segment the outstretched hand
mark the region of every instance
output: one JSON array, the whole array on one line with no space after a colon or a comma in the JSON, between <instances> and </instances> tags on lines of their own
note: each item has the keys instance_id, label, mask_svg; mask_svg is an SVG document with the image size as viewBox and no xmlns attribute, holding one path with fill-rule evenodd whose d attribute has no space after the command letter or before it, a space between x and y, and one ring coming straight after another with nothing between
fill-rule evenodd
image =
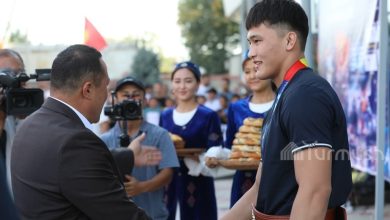
<instances>
[{"instance_id":1,"label":"outstretched hand","mask_svg":"<svg viewBox=\"0 0 390 220\"><path fill-rule=\"evenodd\" d=\"M135 196L144 192L144 187L143 187L141 182L139 182L136 178L129 175L125 175L126 180L124 183L125 188L126 192L129 197Z\"/></svg>"},{"instance_id":2,"label":"outstretched hand","mask_svg":"<svg viewBox=\"0 0 390 220\"><path fill-rule=\"evenodd\" d=\"M133 140L128 147L129 148L134 152L134 162L135 166L145 166L156 165L161 161L162 157L160 150L159 151L156 147L150 146L142 146L141 143L145 138L145 133L142 133L142 134Z\"/></svg>"}]
</instances>

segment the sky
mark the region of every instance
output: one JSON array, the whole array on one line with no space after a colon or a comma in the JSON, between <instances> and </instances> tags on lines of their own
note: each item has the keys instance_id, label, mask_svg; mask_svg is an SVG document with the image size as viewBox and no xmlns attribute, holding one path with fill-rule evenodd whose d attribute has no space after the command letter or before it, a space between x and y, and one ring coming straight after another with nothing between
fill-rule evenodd
<instances>
[{"instance_id":1,"label":"sky","mask_svg":"<svg viewBox=\"0 0 390 220\"><path fill-rule=\"evenodd\" d=\"M84 19L86 16L100 33L106 38L119 40L129 36L140 38L146 38L151 35L155 36L156 45L161 48L163 54L170 57L185 58L188 53L183 44L183 39L181 38L180 29L177 23L178 14L177 5L179 0L66 0L1 0L0 27L0 40L2 40L5 33L10 33L18 29L24 34L27 34L31 43L35 45L40 44L47 45L83 43ZM9 28L6 27L9 22Z\"/></svg>"}]
</instances>

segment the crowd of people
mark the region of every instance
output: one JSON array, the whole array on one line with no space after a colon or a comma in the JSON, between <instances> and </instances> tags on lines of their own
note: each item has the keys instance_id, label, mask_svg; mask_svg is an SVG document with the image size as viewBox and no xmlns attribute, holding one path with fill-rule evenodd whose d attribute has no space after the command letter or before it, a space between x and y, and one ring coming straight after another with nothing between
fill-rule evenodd
<instances>
[{"instance_id":1,"label":"crowd of people","mask_svg":"<svg viewBox=\"0 0 390 220\"><path fill-rule=\"evenodd\" d=\"M144 85L141 79L128 76L116 81L113 96L109 97L107 90L110 80L106 65L100 51L85 45L73 45L60 52L53 61L50 86L50 95L39 109L24 119L8 115L4 109L0 109L0 156L0 191L2 195L0 209L0 219L134 219L175 220L178 204L180 211L180 219L197 220L214 220L218 218L214 181L213 177L201 174L193 175L184 159L189 159L202 164L202 158L194 155L177 156L171 134L180 136L184 142L184 149L209 149L214 146L232 148L234 136L247 117L264 119L263 129L258 131L262 160L257 171L243 170L235 172L231 194L231 209L221 218L225 220L250 219L346 219L345 211L341 206L347 200L351 187L351 169L348 153L348 141L345 116L337 95L327 82L307 66L304 55L308 26L307 16L299 4L291 0L263 0L255 5L249 12L246 23L250 48L243 58L242 67L247 94L240 96L230 91L230 82L228 78L222 79L219 91L210 85L210 75L200 73L198 64L188 61L180 62L172 69L169 87L160 82L150 87ZM0 52L0 69L7 69L16 75L24 71L23 61L18 52L3 48ZM92 124L101 121L103 107L109 103L115 103L106 122L96 130ZM334 158L335 153L344 153L345 157ZM211 170L219 164L208 164Z\"/></svg>"}]
</instances>

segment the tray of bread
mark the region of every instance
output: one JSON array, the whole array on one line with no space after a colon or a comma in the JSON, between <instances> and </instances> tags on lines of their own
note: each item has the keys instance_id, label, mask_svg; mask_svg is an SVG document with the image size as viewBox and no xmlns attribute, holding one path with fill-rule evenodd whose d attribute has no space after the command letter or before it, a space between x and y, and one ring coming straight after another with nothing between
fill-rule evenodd
<instances>
[{"instance_id":1,"label":"tray of bread","mask_svg":"<svg viewBox=\"0 0 390 220\"><path fill-rule=\"evenodd\" d=\"M185 146L185 141L178 135L171 133L169 133L172 141L175 147L176 152L179 157L194 156L196 156L204 152L205 150L206 149L200 148L184 148Z\"/></svg>"},{"instance_id":2,"label":"tray of bread","mask_svg":"<svg viewBox=\"0 0 390 220\"><path fill-rule=\"evenodd\" d=\"M179 157L193 156L197 156L205 151L205 149L199 148L183 148L181 149L176 149L176 152Z\"/></svg>"},{"instance_id":3,"label":"tray of bread","mask_svg":"<svg viewBox=\"0 0 390 220\"><path fill-rule=\"evenodd\" d=\"M229 159L225 160L219 160L218 163L222 166L228 169L247 170L256 170L261 160L261 129L263 122L263 118L255 118L249 117L244 120L243 124L235 135Z\"/></svg>"},{"instance_id":4,"label":"tray of bread","mask_svg":"<svg viewBox=\"0 0 390 220\"><path fill-rule=\"evenodd\" d=\"M257 170L258 166L259 166L260 160L254 160L236 159L230 159L226 160L219 160L218 163L221 166L227 169L242 170Z\"/></svg>"}]
</instances>

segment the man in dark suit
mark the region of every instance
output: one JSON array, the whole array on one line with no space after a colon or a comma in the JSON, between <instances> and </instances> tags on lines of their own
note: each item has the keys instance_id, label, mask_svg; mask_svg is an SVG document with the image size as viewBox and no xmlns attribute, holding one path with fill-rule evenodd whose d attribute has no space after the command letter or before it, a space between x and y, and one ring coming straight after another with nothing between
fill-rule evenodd
<instances>
[{"instance_id":1,"label":"man in dark suit","mask_svg":"<svg viewBox=\"0 0 390 220\"><path fill-rule=\"evenodd\" d=\"M73 45L58 54L53 63L52 67L50 96L39 110L27 117L15 136L11 158L12 181L15 203L23 219L149 219L145 212L137 207L126 195L123 184L120 179L121 175L111 154L104 142L91 131L91 124L98 121L104 103L107 97L107 87L109 80L106 65L98 51L93 48L83 45ZM130 144L129 148L135 149L135 164L148 164L147 160L151 157L158 157L158 154L148 154L137 159L140 149L140 142L145 135L141 136ZM133 152L126 150L128 156L129 164ZM122 151L127 149L122 147Z\"/></svg>"}]
</instances>

